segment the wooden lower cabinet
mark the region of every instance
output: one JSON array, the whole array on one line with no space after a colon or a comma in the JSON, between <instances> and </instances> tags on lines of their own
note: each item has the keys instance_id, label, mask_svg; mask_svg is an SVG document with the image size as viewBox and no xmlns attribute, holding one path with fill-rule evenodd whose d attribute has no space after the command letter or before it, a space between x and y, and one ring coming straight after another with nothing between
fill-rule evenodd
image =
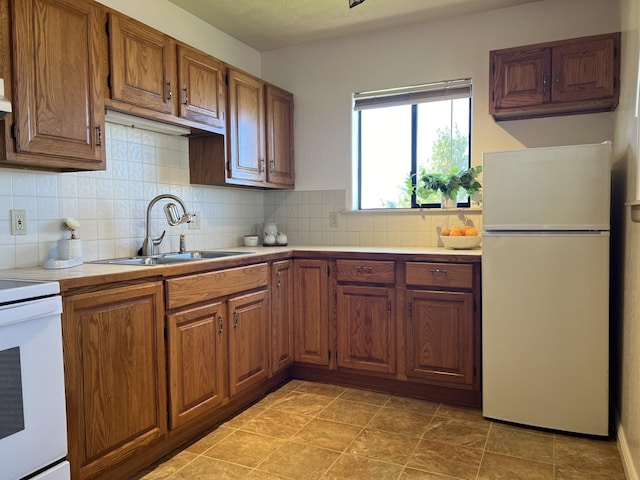
<instances>
[{"instance_id":1,"label":"wooden lower cabinet","mask_svg":"<svg viewBox=\"0 0 640 480\"><path fill-rule=\"evenodd\" d=\"M72 476L75 480L93 477L106 472L114 465L143 452L148 447L163 440L167 434L166 381L163 321L163 294L161 281L110 288L65 297L63 301L63 332L69 449L68 458L72 467Z\"/></svg>"},{"instance_id":2,"label":"wooden lower cabinet","mask_svg":"<svg viewBox=\"0 0 640 480\"><path fill-rule=\"evenodd\" d=\"M385 373L395 373L396 360L395 355L395 288L372 286L338 285L337 290L337 361L338 367Z\"/></svg>"},{"instance_id":3,"label":"wooden lower cabinet","mask_svg":"<svg viewBox=\"0 0 640 480\"><path fill-rule=\"evenodd\" d=\"M407 296L409 311L406 339L407 355L407 376L426 380L440 384L464 385L472 386L474 382L474 330L473 297L472 293L439 291L407 290Z\"/></svg>"},{"instance_id":4,"label":"wooden lower cabinet","mask_svg":"<svg viewBox=\"0 0 640 480\"><path fill-rule=\"evenodd\" d=\"M226 356L227 352L225 332L226 306L223 302L216 302L209 305L194 308L172 314L167 316L168 363L169 367L170 427L174 429L220 406L226 398L227 368Z\"/></svg>"},{"instance_id":5,"label":"wooden lower cabinet","mask_svg":"<svg viewBox=\"0 0 640 480\"><path fill-rule=\"evenodd\" d=\"M319 259L295 259L294 264L294 308L296 321L295 340L295 358L296 362L325 366L329 366L329 316L328 293L328 261Z\"/></svg>"},{"instance_id":6,"label":"wooden lower cabinet","mask_svg":"<svg viewBox=\"0 0 640 480\"><path fill-rule=\"evenodd\" d=\"M259 382L267 378L269 370L269 344L268 340L269 324L269 298L267 289L256 292L232 297L228 300L228 318L229 382L231 396L238 394Z\"/></svg>"},{"instance_id":7,"label":"wooden lower cabinet","mask_svg":"<svg viewBox=\"0 0 640 480\"><path fill-rule=\"evenodd\" d=\"M293 277L293 260L288 260L273 262L271 269L271 373L277 373L289 367L294 362L294 346Z\"/></svg>"}]
</instances>

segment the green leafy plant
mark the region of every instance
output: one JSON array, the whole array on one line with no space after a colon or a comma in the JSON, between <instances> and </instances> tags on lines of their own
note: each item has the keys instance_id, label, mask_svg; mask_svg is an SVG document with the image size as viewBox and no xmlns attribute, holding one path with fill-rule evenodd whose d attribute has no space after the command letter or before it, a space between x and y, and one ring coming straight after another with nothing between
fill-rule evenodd
<instances>
[{"instance_id":1,"label":"green leafy plant","mask_svg":"<svg viewBox=\"0 0 640 480\"><path fill-rule=\"evenodd\" d=\"M425 167L421 166L417 174L408 176L406 183L407 191L409 195L415 193L418 198L425 198L434 193L440 192L445 196L453 200L457 198L459 191L462 187L470 196L480 191L482 186L476 177L482 172L482 167L478 166L460 170L454 168L451 173L446 174L440 173L427 173ZM414 176L416 179L414 183Z\"/></svg>"}]
</instances>

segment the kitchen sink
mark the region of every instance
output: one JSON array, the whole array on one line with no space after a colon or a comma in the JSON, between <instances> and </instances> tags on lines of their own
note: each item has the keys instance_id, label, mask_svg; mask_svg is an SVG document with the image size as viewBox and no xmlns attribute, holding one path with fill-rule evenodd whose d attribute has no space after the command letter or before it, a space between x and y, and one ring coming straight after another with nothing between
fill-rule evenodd
<instances>
[{"instance_id":1,"label":"kitchen sink","mask_svg":"<svg viewBox=\"0 0 640 480\"><path fill-rule=\"evenodd\" d=\"M118 258L94 261L88 263L101 264L132 265L145 266L175 264L201 260L221 258L238 255L250 254L255 252L221 251L191 251L187 252L175 252L159 254L151 256L141 256Z\"/></svg>"}]
</instances>

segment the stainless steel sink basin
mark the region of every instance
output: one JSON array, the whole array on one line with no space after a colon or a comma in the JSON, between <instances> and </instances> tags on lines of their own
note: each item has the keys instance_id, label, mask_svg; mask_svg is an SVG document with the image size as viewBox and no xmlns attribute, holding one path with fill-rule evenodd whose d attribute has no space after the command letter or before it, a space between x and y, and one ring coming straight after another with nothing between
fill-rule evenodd
<instances>
[{"instance_id":1,"label":"stainless steel sink basin","mask_svg":"<svg viewBox=\"0 0 640 480\"><path fill-rule=\"evenodd\" d=\"M159 254L151 256L145 256L127 257L95 261L89 263L104 264L129 265L147 266L173 264L189 262L201 260L221 258L226 257L254 253L252 252L222 251L191 251L187 252L175 252Z\"/></svg>"}]
</instances>

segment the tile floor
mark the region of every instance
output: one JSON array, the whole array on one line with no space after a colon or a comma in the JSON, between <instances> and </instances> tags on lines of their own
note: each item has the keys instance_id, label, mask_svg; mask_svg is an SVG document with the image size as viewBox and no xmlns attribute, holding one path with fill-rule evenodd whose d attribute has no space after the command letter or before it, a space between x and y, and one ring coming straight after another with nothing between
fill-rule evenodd
<instances>
[{"instance_id":1,"label":"tile floor","mask_svg":"<svg viewBox=\"0 0 640 480\"><path fill-rule=\"evenodd\" d=\"M616 480L625 478L615 441L589 439L522 428L484 420L480 411L390 395L315 383L292 380L257 403L178 452L173 453L134 478L138 480L201 480L246 479L335 480L339 479L366 480L526 480Z\"/></svg>"}]
</instances>

